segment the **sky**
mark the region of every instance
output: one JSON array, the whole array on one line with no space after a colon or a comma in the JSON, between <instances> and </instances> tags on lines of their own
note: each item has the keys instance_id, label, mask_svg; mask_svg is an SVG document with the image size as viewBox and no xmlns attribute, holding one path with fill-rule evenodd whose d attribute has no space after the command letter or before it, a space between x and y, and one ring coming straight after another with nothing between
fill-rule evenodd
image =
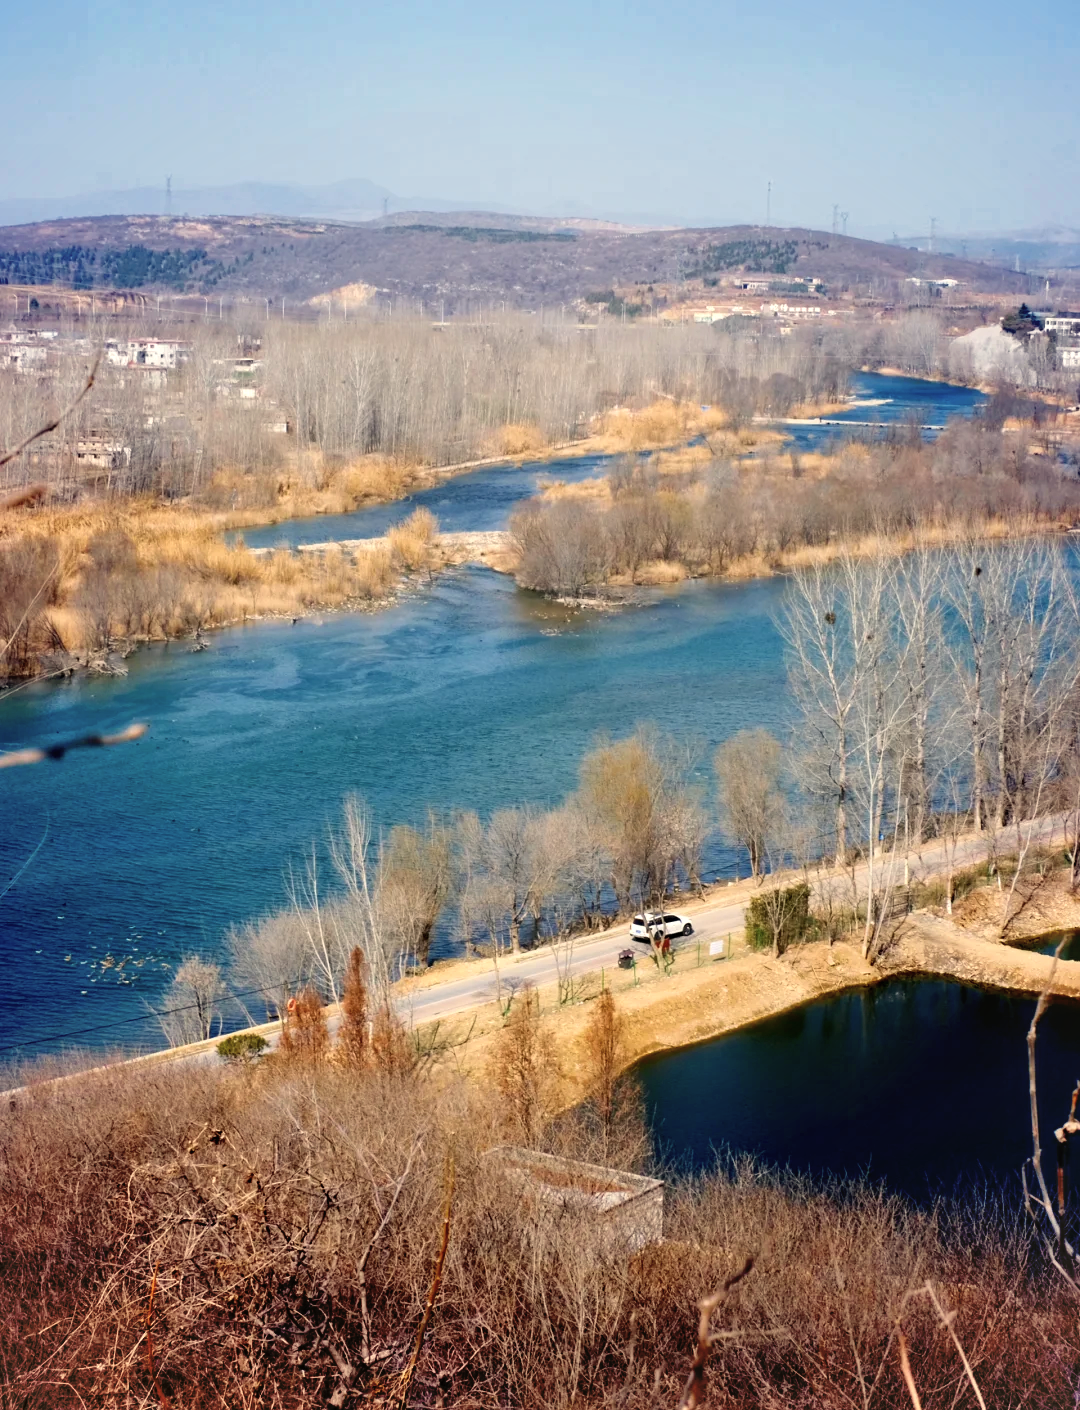
<instances>
[{"instance_id":1,"label":"sky","mask_svg":"<svg viewBox=\"0 0 1080 1410\"><path fill-rule=\"evenodd\" d=\"M4 8L6 141L0 147L0 199L163 184L169 172L175 189L254 180L311 185L364 176L396 193L547 213L605 213L676 221L763 222L770 180L772 223L830 228L834 202L849 213L849 234L926 233L934 216L940 231L993 231L1080 224L1080 106L1073 77L1080 54L1076 0L909 0L897 5L852 2L641 0L316 0L190 0L163 6L139 0L43 0Z\"/></svg>"}]
</instances>

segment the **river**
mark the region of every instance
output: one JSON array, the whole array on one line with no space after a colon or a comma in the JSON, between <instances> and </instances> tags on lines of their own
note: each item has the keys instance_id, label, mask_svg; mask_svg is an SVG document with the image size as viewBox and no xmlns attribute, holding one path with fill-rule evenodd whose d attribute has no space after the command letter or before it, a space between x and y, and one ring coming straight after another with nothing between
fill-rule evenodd
<instances>
[{"instance_id":1,"label":"river","mask_svg":"<svg viewBox=\"0 0 1080 1410\"><path fill-rule=\"evenodd\" d=\"M487 809L518 802L552 805L574 787L579 759L603 731L618 737L643 720L702 747L701 782L710 784L709 756L717 743L748 724L783 729L786 697L781 645L771 620L784 586L776 579L735 586L702 582L642 594L640 605L610 616L573 612L522 592L505 578L472 567L448 574L380 614L327 614L298 622L254 624L217 633L199 654L181 642L142 649L129 659L127 677L33 684L0 701L0 748L8 749L147 720L151 731L142 741L113 751L80 751L55 764L5 771L0 789L0 947L7 999L2 1047L79 1043L156 1043L160 1034L147 1013L185 953L220 955L226 928L284 902L285 876L338 813L343 795L353 790L368 800L380 825L422 820L427 807ZM488 469L451 479L406 501L341 517L298 521L247 534L251 543L377 535L420 503L429 503L447 529L499 528L513 504L532 493L540 476L585 477L603 466L594 456L573 463ZM938 383L861 376L856 396L882 399L901 419L914 405L927 422L974 408L980 395ZM736 855L715 839L706 858L708 875L729 873Z\"/></svg>"}]
</instances>

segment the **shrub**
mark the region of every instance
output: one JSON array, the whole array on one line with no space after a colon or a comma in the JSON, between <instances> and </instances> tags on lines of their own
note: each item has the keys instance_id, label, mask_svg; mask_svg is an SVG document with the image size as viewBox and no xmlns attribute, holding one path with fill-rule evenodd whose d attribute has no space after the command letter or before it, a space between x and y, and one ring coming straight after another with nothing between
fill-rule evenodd
<instances>
[{"instance_id":1,"label":"shrub","mask_svg":"<svg viewBox=\"0 0 1080 1410\"><path fill-rule=\"evenodd\" d=\"M746 911L746 934L748 943L753 950L774 949L775 954L781 954L789 947L806 939L812 927L810 912L810 887L806 882L787 888L775 888L753 897Z\"/></svg>"},{"instance_id":2,"label":"shrub","mask_svg":"<svg viewBox=\"0 0 1080 1410\"><path fill-rule=\"evenodd\" d=\"M244 1032L233 1034L222 1040L217 1046L218 1055L226 1061L249 1061L258 1057L268 1046L268 1041L259 1034Z\"/></svg>"}]
</instances>

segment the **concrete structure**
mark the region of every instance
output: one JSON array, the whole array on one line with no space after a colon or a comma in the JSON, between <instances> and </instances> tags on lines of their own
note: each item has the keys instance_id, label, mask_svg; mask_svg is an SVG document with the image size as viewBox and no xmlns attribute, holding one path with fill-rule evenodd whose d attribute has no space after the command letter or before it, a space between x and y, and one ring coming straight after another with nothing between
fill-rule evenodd
<instances>
[{"instance_id":1,"label":"concrete structure","mask_svg":"<svg viewBox=\"0 0 1080 1410\"><path fill-rule=\"evenodd\" d=\"M1062 369L1080 369L1080 346L1058 347L1058 354L1059 364Z\"/></svg>"},{"instance_id":2,"label":"concrete structure","mask_svg":"<svg viewBox=\"0 0 1080 1410\"><path fill-rule=\"evenodd\" d=\"M131 447L119 442L108 441L103 437L91 437L76 442L75 455L76 463L81 466L105 469L117 469L130 463Z\"/></svg>"},{"instance_id":3,"label":"concrete structure","mask_svg":"<svg viewBox=\"0 0 1080 1410\"><path fill-rule=\"evenodd\" d=\"M582 1235L605 1251L634 1252L663 1239L663 1182L630 1173L508 1145L487 1151L484 1157L520 1188L523 1198L531 1204L538 1216L579 1218L589 1233Z\"/></svg>"},{"instance_id":4,"label":"concrete structure","mask_svg":"<svg viewBox=\"0 0 1080 1410\"><path fill-rule=\"evenodd\" d=\"M161 369L174 369L190 356L191 343L176 340L146 338L127 341L108 340L105 347L106 360L115 366L143 366Z\"/></svg>"},{"instance_id":5,"label":"concrete structure","mask_svg":"<svg viewBox=\"0 0 1080 1410\"><path fill-rule=\"evenodd\" d=\"M1080 314L1072 313L1059 313L1059 314L1046 317L1044 321L1044 331L1058 335L1073 336L1080 336Z\"/></svg>"}]
</instances>

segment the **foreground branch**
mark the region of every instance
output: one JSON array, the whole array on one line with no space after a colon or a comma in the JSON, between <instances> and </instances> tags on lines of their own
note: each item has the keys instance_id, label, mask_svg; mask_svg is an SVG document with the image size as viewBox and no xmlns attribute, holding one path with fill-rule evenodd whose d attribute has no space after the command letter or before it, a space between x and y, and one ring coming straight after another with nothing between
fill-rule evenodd
<instances>
[{"instance_id":1,"label":"foreground branch","mask_svg":"<svg viewBox=\"0 0 1080 1410\"><path fill-rule=\"evenodd\" d=\"M706 1367L714 1342L709 1332L709 1325L713 1315L726 1299L728 1292L754 1270L756 1255L749 1255L740 1269L729 1277L716 1292L699 1301L699 1321L698 1342L693 1363L677 1410L695 1410L703 1404L707 1386Z\"/></svg>"},{"instance_id":2,"label":"foreground branch","mask_svg":"<svg viewBox=\"0 0 1080 1410\"><path fill-rule=\"evenodd\" d=\"M71 749L109 747L138 739L145 735L149 727L146 723L135 723L115 735L91 734L46 747L33 747L15 751L0 756L0 769L10 767L37 763L48 759L61 760Z\"/></svg>"},{"instance_id":3,"label":"foreground branch","mask_svg":"<svg viewBox=\"0 0 1080 1410\"><path fill-rule=\"evenodd\" d=\"M10 451L0 453L0 469L16 458L34 442L55 430L73 413L93 388L101 357L99 352L92 366L86 382L74 400L50 422L32 433ZM0 503L0 509L17 506L28 501L26 497L31 491L22 491L17 495L9 497L9 501Z\"/></svg>"}]
</instances>

